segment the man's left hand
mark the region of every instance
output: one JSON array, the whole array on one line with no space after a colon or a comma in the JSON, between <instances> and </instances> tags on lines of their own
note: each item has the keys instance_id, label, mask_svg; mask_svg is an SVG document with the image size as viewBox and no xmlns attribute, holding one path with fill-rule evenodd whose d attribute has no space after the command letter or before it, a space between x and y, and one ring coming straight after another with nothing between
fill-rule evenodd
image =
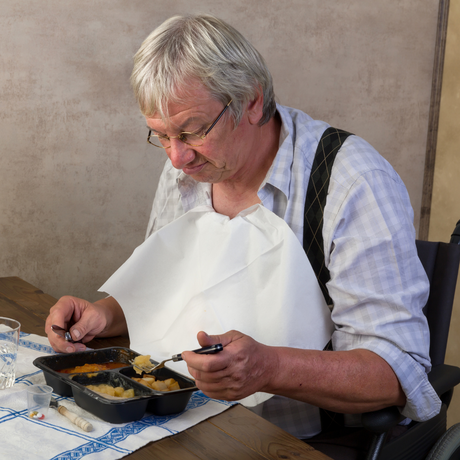
<instances>
[{"instance_id":1,"label":"man's left hand","mask_svg":"<svg viewBox=\"0 0 460 460\"><path fill-rule=\"evenodd\" d=\"M225 400L239 400L263 389L271 379L272 374L278 369L277 361L277 355L272 347L261 344L250 337L238 331L230 331L220 335L209 336L204 332L199 332L197 338L202 347L220 343L225 347L220 353L209 355L197 354L190 351L183 351L182 356L187 363L189 372L195 380L198 388L211 398Z\"/></svg>"}]
</instances>

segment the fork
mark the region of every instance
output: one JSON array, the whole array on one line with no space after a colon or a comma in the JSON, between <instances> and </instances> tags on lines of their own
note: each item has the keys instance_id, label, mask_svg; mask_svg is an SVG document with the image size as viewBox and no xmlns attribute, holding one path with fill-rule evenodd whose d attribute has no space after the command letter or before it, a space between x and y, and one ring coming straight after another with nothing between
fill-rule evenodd
<instances>
[{"instance_id":1,"label":"fork","mask_svg":"<svg viewBox=\"0 0 460 460\"><path fill-rule=\"evenodd\" d=\"M177 354L172 356L172 358L166 359L156 365L149 366L145 366L139 365L134 363L134 359L130 360L130 363L136 368L145 373L150 373L158 369L163 368L166 362L171 361L175 362L183 360L181 354ZM219 352L223 350L222 344L218 344L209 346L195 350L191 350L195 353L200 354L214 354Z\"/></svg>"}]
</instances>

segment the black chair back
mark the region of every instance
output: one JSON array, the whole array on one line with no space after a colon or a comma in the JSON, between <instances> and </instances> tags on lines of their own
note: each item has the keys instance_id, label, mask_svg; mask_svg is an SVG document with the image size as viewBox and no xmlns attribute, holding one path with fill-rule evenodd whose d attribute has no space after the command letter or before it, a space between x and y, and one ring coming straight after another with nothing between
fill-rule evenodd
<instances>
[{"instance_id":1,"label":"black chair back","mask_svg":"<svg viewBox=\"0 0 460 460\"><path fill-rule=\"evenodd\" d=\"M458 274L460 257L460 246L451 243L435 242L430 242L417 240L416 243L419 257L424 267L430 282L430 292L427 304L424 308L424 312L428 320L430 331L430 355L433 367L444 363L447 345L448 335L457 278Z\"/></svg>"}]
</instances>

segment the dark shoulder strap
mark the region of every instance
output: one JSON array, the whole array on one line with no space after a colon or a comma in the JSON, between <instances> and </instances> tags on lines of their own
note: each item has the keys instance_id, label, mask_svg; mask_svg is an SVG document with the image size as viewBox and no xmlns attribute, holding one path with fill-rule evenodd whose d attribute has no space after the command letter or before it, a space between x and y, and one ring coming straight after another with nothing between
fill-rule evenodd
<instances>
[{"instance_id":1,"label":"dark shoulder strap","mask_svg":"<svg viewBox=\"0 0 460 460\"><path fill-rule=\"evenodd\" d=\"M319 142L313 163L310 177L307 189L304 216L304 223L303 246L318 280L320 286L326 301L327 305L331 306L332 302L327 289L326 284L330 279L330 274L325 264L323 234L323 214L327 196L332 168L336 155L346 138L352 134L345 131L330 127L325 130Z\"/></svg>"}]
</instances>

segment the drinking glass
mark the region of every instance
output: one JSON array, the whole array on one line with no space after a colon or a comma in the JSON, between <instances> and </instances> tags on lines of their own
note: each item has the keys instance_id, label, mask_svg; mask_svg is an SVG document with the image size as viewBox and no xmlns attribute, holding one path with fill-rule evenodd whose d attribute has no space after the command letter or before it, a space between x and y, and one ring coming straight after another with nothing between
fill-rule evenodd
<instances>
[{"instance_id":1,"label":"drinking glass","mask_svg":"<svg viewBox=\"0 0 460 460\"><path fill-rule=\"evenodd\" d=\"M4 317L0 317L0 390L9 388L13 386L15 381L15 367L17 355L20 331L20 323L16 320Z\"/></svg>"}]
</instances>

